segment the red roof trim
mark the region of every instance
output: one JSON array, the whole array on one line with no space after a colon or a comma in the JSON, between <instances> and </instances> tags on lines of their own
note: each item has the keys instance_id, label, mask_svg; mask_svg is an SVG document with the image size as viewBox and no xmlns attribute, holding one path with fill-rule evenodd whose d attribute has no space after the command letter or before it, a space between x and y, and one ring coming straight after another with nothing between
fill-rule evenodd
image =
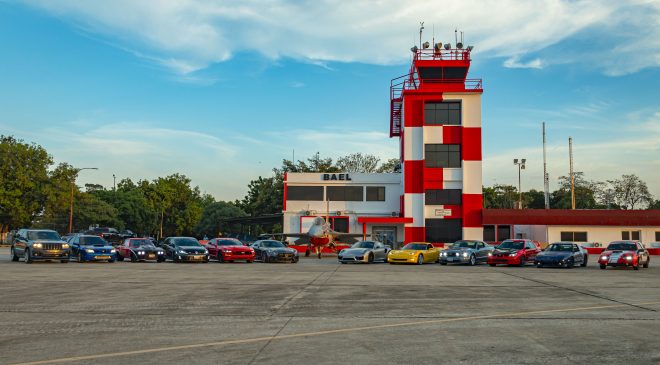
<instances>
[{"instance_id":1,"label":"red roof trim","mask_svg":"<svg viewBox=\"0 0 660 365\"><path fill-rule=\"evenodd\" d=\"M487 225L492 224L537 225L556 225L579 226L660 226L660 210L575 210L553 209L548 210L540 209L483 209L483 224Z\"/></svg>"},{"instance_id":2,"label":"red roof trim","mask_svg":"<svg viewBox=\"0 0 660 365\"><path fill-rule=\"evenodd\" d=\"M402 223L413 223L413 217L358 217L357 222L361 224L368 223L395 223L393 224Z\"/></svg>"}]
</instances>

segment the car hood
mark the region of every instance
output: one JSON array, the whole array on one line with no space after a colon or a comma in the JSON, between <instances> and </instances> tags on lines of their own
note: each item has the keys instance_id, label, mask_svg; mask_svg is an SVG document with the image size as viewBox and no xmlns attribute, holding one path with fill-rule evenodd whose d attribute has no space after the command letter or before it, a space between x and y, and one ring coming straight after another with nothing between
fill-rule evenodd
<instances>
[{"instance_id":1,"label":"car hood","mask_svg":"<svg viewBox=\"0 0 660 365\"><path fill-rule=\"evenodd\" d=\"M131 250L138 251L155 252L164 251L163 249L155 247L143 247L141 246L136 248L132 246Z\"/></svg>"},{"instance_id":2,"label":"car hood","mask_svg":"<svg viewBox=\"0 0 660 365\"><path fill-rule=\"evenodd\" d=\"M572 256L572 252L560 251L546 251L538 254L537 257L546 258L560 259L567 258L571 256Z\"/></svg>"},{"instance_id":3,"label":"car hood","mask_svg":"<svg viewBox=\"0 0 660 365\"><path fill-rule=\"evenodd\" d=\"M233 252L239 251L243 252L244 251L250 251L253 249L247 246L219 246L220 251L221 250Z\"/></svg>"},{"instance_id":4,"label":"car hood","mask_svg":"<svg viewBox=\"0 0 660 365\"><path fill-rule=\"evenodd\" d=\"M280 253L293 253L297 252L295 249L282 247L280 248L263 248L263 250L268 251Z\"/></svg>"},{"instance_id":5,"label":"car hood","mask_svg":"<svg viewBox=\"0 0 660 365\"><path fill-rule=\"evenodd\" d=\"M471 248L457 248L455 249L447 249L443 250L443 252L448 253L456 253L467 252L471 252L475 250Z\"/></svg>"},{"instance_id":6,"label":"car hood","mask_svg":"<svg viewBox=\"0 0 660 365\"><path fill-rule=\"evenodd\" d=\"M368 252L372 250L371 249L363 248L348 248L341 251L342 254L363 254Z\"/></svg>"},{"instance_id":7,"label":"car hood","mask_svg":"<svg viewBox=\"0 0 660 365\"><path fill-rule=\"evenodd\" d=\"M607 250L609 251L604 251L600 254L603 255L622 254L635 254L636 252L637 251L627 250Z\"/></svg>"},{"instance_id":8,"label":"car hood","mask_svg":"<svg viewBox=\"0 0 660 365\"><path fill-rule=\"evenodd\" d=\"M175 249L179 250L183 250L187 252L194 252L203 253L205 252L205 248L196 246L179 246Z\"/></svg>"},{"instance_id":9,"label":"car hood","mask_svg":"<svg viewBox=\"0 0 660 365\"><path fill-rule=\"evenodd\" d=\"M522 249L500 249L498 248L493 251L493 254L507 254L514 253L520 251L522 251Z\"/></svg>"},{"instance_id":10,"label":"car hood","mask_svg":"<svg viewBox=\"0 0 660 365\"><path fill-rule=\"evenodd\" d=\"M63 244L67 243L65 241L57 240L32 240L29 242L34 243L40 243L57 244Z\"/></svg>"},{"instance_id":11,"label":"car hood","mask_svg":"<svg viewBox=\"0 0 660 365\"><path fill-rule=\"evenodd\" d=\"M86 249L114 249L114 247L110 245L82 245L79 247Z\"/></svg>"}]
</instances>

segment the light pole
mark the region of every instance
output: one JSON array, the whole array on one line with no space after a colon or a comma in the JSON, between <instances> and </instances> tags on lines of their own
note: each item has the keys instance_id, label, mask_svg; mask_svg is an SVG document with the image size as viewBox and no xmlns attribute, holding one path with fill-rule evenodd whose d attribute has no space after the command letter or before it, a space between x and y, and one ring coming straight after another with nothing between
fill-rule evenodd
<instances>
[{"instance_id":1,"label":"light pole","mask_svg":"<svg viewBox=\"0 0 660 365\"><path fill-rule=\"evenodd\" d=\"M521 170L525 169L525 165L526 159L515 159L513 161L514 165L518 165L518 184L519 196L518 209L522 209L522 200L521 179Z\"/></svg>"},{"instance_id":2,"label":"light pole","mask_svg":"<svg viewBox=\"0 0 660 365\"><path fill-rule=\"evenodd\" d=\"M69 234L73 233L72 230L73 224L72 226L73 214L74 193L75 181L75 176L74 175L73 180L71 186L70 204L69 221ZM76 176L80 171L85 170L98 170L98 168L92 167L91 168L87 167L88 168L80 168L74 169L76 172Z\"/></svg>"},{"instance_id":3,"label":"light pole","mask_svg":"<svg viewBox=\"0 0 660 365\"><path fill-rule=\"evenodd\" d=\"M116 191L116 178L115 174L111 175L113 176L113 191Z\"/></svg>"}]
</instances>

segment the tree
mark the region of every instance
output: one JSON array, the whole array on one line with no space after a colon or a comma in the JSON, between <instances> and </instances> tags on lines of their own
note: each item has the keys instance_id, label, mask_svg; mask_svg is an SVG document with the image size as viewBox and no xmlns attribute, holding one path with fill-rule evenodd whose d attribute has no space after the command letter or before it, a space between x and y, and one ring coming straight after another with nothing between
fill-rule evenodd
<instances>
[{"instance_id":1,"label":"tree","mask_svg":"<svg viewBox=\"0 0 660 365\"><path fill-rule=\"evenodd\" d=\"M603 200L605 196L604 189L605 184L601 182L591 181L586 179L583 172L574 172L574 178L576 209L593 209L604 208L608 205ZM555 209L572 209L571 192L571 181L570 176L558 176L559 184L559 188L551 193L551 207Z\"/></svg>"},{"instance_id":2,"label":"tree","mask_svg":"<svg viewBox=\"0 0 660 365\"><path fill-rule=\"evenodd\" d=\"M352 173L371 173L376 172L380 159L373 155L367 154L363 154L358 152L339 158L336 163L337 167L340 171Z\"/></svg>"},{"instance_id":3,"label":"tree","mask_svg":"<svg viewBox=\"0 0 660 365\"><path fill-rule=\"evenodd\" d=\"M42 214L37 220L38 226L53 229L62 232L68 232L69 215L72 188L74 191L74 200L76 200L80 193L79 189L74 183L79 171L72 166L66 163L61 163L49 173L49 178L46 190L46 199Z\"/></svg>"},{"instance_id":4,"label":"tree","mask_svg":"<svg viewBox=\"0 0 660 365\"><path fill-rule=\"evenodd\" d=\"M401 162L399 158L391 158L393 159L389 159L385 162L378 168L376 172L383 173L400 173L401 171Z\"/></svg>"},{"instance_id":5,"label":"tree","mask_svg":"<svg viewBox=\"0 0 660 365\"><path fill-rule=\"evenodd\" d=\"M653 202L649 204L648 209L660 209L660 199L656 200L653 201Z\"/></svg>"},{"instance_id":6,"label":"tree","mask_svg":"<svg viewBox=\"0 0 660 365\"><path fill-rule=\"evenodd\" d=\"M483 187L483 202L484 208L507 209L513 209L519 198L518 192L516 187L511 185L502 185L498 184L491 187Z\"/></svg>"},{"instance_id":7,"label":"tree","mask_svg":"<svg viewBox=\"0 0 660 365\"><path fill-rule=\"evenodd\" d=\"M640 179L637 175L633 174L628 175L624 174L620 179L608 180L608 183L612 186L614 201L624 209L634 209L637 207L650 204L653 202L653 198L649 191L646 183Z\"/></svg>"},{"instance_id":8,"label":"tree","mask_svg":"<svg viewBox=\"0 0 660 365\"><path fill-rule=\"evenodd\" d=\"M209 204L203 210L201 219L195 228L196 234L199 236L219 237L228 232L238 232L240 228L236 225L228 225L221 222L222 219L233 218L247 216L247 213L233 203L221 201Z\"/></svg>"},{"instance_id":9,"label":"tree","mask_svg":"<svg viewBox=\"0 0 660 365\"><path fill-rule=\"evenodd\" d=\"M0 232L24 226L29 226L35 217L42 211L46 197L46 189L48 182L48 169L52 162L52 158L43 147L33 144L28 144L9 136L0 135Z\"/></svg>"},{"instance_id":10,"label":"tree","mask_svg":"<svg viewBox=\"0 0 660 365\"><path fill-rule=\"evenodd\" d=\"M253 180L249 183L247 195L237 205L251 216L258 216L266 214L272 214L282 212L283 196L283 182L276 177L265 178L259 177L257 180Z\"/></svg>"},{"instance_id":11,"label":"tree","mask_svg":"<svg viewBox=\"0 0 660 365\"><path fill-rule=\"evenodd\" d=\"M527 192L523 192L523 207L530 209L545 209L545 195L543 191L538 191L534 189L531 189Z\"/></svg>"}]
</instances>

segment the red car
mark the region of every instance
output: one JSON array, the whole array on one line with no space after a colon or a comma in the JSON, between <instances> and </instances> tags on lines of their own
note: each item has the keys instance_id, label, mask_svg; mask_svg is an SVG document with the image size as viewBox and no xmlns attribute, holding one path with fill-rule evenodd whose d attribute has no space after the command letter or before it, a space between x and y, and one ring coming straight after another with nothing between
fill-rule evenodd
<instances>
[{"instance_id":1,"label":"red car","mask_svg":"<svg viewBox=\"0 0 660 365\"><path fill-rule=\"evenodd\" d=\"M535 264L536 255L541 251L539 243L535 241L526 239L510 239L504 241L490 253L487 259L487 263L491 266L495 266L499 264L522 266L528 263Z\"/></svg>"},{"instance_id":2,"label":"red car","mask_svg":"<svg viewBox=\"0 0 660 365\"><path fill-rule=\"evenodd\" d=\"M648 268L650 260L650 257L648 252L640 242L634 241L614 241L609 244L605 251L602 252L598 260L601 269L605 269L609 266L617 267L615 266L633 267L634 270L638 270L641 264L644 268Z\"/></svg>"},{"instance_id":3,"label":"red car","mask_svg":"<svg viewBox=\"0 0 660 365\"><path fill-rule=\"evenodd\" d=\"M127 238L121 245L117 247L117 260L122 261L125 259L129 259L133 262L144 261L149 261L164 262L166 259L165 250L155 246L151 240L147 238Z\"/></svg>"},{"instance_id":4,"label":"red car","mask_svg":"<svg viewBox=\"0 0 660 365\"><path fill-rule=\"evenodd\" d=\"M206 247L209 252L209 256L213 259L215 259L219 262L232 262L236 260L244 260L249 263L253 262L255 259L255 251L251 247L243 245L242 241L232 238L214 238L207 243Z\"/></svg>"}]
</instances>

